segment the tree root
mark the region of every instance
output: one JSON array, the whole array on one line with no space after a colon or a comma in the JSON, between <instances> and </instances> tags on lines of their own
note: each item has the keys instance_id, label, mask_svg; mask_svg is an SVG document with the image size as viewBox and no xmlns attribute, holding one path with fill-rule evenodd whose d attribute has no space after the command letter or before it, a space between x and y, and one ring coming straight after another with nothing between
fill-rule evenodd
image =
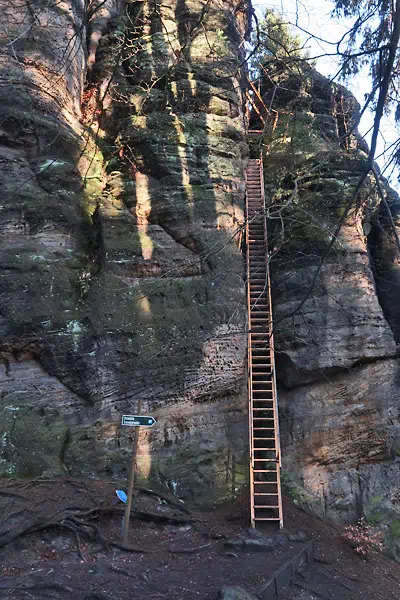
<instances>
[{"instance_id":1,"label":"tree root","mask_svg":"<svg viewBox=\"0 0 400 600\"><path fill-rule=\"evenodd\" d=\"M113 572L124 575L131 578L137 579L137 576L131 573L127 570L123 568L113 566L112 564L109 568Z\"/></svg>"},{"instance_id":2,"label":"tree root","mask_svg":"<svg viewBox=\"0 0 400 600\"><path fill-rule=\"evenodd\" d=\"M140 491L159 498L165 501L171 505L190 515L191 513L189 509L184 506L183 502L179 501L173 496L167 493L154 490L145 486L140 485L136 485L135 488Z\"/></svg>"},{"instance_id":3,"label":"tree root","mask_svg":"<svg viewBox=\"0 0 400 600\"><path fill-rule=\"evenodd\" d=\"M28 501L28 498L27 498L21 494L18 493L5 490L0 490L0 496L2 496L14 498L21 499L25 501Z\"/></svg>"},{"instance_id":4,"label":"tree root","mask_svg":"<svg viewBox=\"0 0 400 600\"><path fill-rule=\"evenodd\" d=\"M205 549L210 547L211 546L211 542L202 545L197 547L185 549L169 549L169 553L174 554L194 554Z\"/></svg>"},{"instance_id":5,"label":"tree root","mask_svg":"<svg viewBox=\"0 0 400 600\"><path fill-rule=\"evenodd\" d=\"M46 583L34 584L23 584L19 586L15 585L0 584L0 590L16 590L20 591L35 590L42 590L51 589L66 592L70 594L76 590L68 586L54 582L55 583L50 583L44 584Z\"/></svg>"},{"instance_id":6,"label":"tree root","mask_svg":"<svg viewBox=\"0 0 400 600\"><path fill-rule=\"evenodd\" d=\"M107 552L111 546L130 552L147 553L148 550L127 546L105 538L100 529L93 521L106 514L123 514L125 509L117 507L104 507L88 508L84 507L80 508L76 507L67 507L46 518L42 515L36 515L21 527L12 526L7 530L3 530L0 534L0 548L4 547L19 538L31 533L52 529L63 529L73 533L76 539L78 556L83 560L80 546L80 538L84 537L101 543ZM164 514L148 511L132 509L132 517L164 523L170 523L179 524L193 522L197 519Z\"/></svg>"}]
</instances>

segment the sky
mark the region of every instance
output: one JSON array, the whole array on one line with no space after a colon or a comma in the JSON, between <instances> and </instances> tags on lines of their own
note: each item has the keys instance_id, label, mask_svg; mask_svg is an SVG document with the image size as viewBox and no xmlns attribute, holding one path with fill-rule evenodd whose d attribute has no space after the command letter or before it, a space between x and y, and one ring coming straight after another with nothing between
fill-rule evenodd
<instances>
[{"instance_id":1,"label":"sky","mask_svg":"<svg viewBox=\"0 0 400 600\"><path fill-rule=\"evenodd\" d=\"M253 0L253 5L261 18L266 8L273 8L282 13L285 21L295 23L297 21L302 28L330 42L335 42L339 40L348 28L352 21L340 20L331 17L333 3L329 0L279 0ZM381 123L381 131L378 141L376 157L385 152L385 148L392 144L400 135L394 123L394 118L384 117ZM350 79L345 85L354 95L362 106L364 103L364 96L371 91L371 82L367 70ZM324 76L331 77L338 71L338 58L325 57L317 60L317 68ZM327 52L334 52L335 47L325 44L314 39L310 39L307 44L311 57ZM373 125L373 113L367 109L360 123L359 130L369 144L371 133L367 133ZM390 180L392 185L399 191L399 186L396 173ZM294 27L294 32L305 40L309 37ZM382 169L385 162L385 154L376 161ZM389 176L390 172L386 171L384 176Z\"/></svg>"}]
</instances>

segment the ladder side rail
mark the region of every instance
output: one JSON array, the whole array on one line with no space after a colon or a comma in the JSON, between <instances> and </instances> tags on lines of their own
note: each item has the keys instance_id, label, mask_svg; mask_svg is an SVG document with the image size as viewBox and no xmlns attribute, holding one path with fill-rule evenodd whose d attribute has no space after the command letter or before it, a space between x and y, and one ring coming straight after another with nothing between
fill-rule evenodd
<instances>
[{"instance_id":1,"label":"ladder side rail","mask_svg":"<svg viewBox=\"0 0 400 600\"><path fill-rule=\"evenodd\" d=\"M268 298L268 314L269 336L269 352L271 364L272 391L273 405L274 427L275 446L277 455L277 485L279 512L280 527L283 528L283 514L282 507L281 484L280 478L281 460L280 435L279 427L278 408L275 361L274 340L273 327L272 304L270 278L269 260L268 243L267 220L266 210L263 167L262 152L260 155L260 170L261 192L261 200L263 208L264 234L265 247L266 251L265 257L266 263L267 290Z\"/></svg>"},{"instance_id":2,"label":"ladder side rail","mask_svg":"<svg viewBox=\"0 0 400 600\"><path fill-rule=\"evenodd\" d=\"M246 92L246 96L249 102L254 109L257 113L264 126L265 126L265 120L262 115L260 111L254 102L254 101L249 92L247 90Z\"/></svg>"},{"instance_id":3,"label":"ladder side rail","mask_svg":"<svg viewBox=\"0 0 400 600\"><path fill-rule=\"evenodd\" d=\"M260 93L260 92L247 75L247 81L260 103L263 108L265 109L266 115L268 115L270 111L266 105ZM265 123L265 119L263 119L264 124Z\"/></svg>"},{"instance_id":4,"label":"ladder side rail","mask_svg":"<svg viewBox=\"0 0 400 600\"><path fill-rule=\"evenodd\" d=\"M248 330L247 335L248 369L248 396L249 404L248 408L249 424L249 431L250 473L250 493L251 523L251 527L255 527L254 491L254 467L253 436L253 400L252 377L252 344L251 323L250 270L250 254L249 231L248 189L248 186L246 185L246 248L247 292L247 322ZM247 171L246 173L246 183L247 185Z\"/></svg>"}]
</instances>

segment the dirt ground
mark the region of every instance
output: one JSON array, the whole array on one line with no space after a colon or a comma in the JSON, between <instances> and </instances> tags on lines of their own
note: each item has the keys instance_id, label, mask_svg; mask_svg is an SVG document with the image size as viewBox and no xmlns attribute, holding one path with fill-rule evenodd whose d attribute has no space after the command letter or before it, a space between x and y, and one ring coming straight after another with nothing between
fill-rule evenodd
<instances>
[{"instance_id":1,"label":"dirt ground","mask_svg":"<svg viewBox=\"0 0 400 600\"><path fill-rule=\"evenodd\" d=\"M235 503L207 512L188 512L180 502L167 495L163 498L141 490L135 499L128 546L124 549L121 539L123 505L117 500L113 482L94 482L65 478L54 480L0 480L0 599L17 599L129 600L145 598L180 600L214 600L221 585L239 585L256 594L260 593L262 585L279 566L300 550L302 543L289 541L288 534L303 531L314 541L315 561L296 578L294 587L283 592L285 600L314 598L380 600L400 597L400 566L381 555L375 555L368 561L363 560L341 539L342 529L307 515L285 500L285 527L283 534L270 524L263 532L275 540L274 550L266 553L249 553L227 547L227 539L250 535L247 497L239 498Z\"/></svg>"}]
</instances>

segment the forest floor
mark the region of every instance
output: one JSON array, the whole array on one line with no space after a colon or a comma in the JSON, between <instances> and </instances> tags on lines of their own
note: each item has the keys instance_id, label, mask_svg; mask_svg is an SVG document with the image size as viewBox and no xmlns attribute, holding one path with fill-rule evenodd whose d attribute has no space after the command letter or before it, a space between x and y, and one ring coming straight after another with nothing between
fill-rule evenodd
<instances>
[{"instance_id":1,"label":"forest floor","mask_svg":"<svg viewBox=\"0 0 400 600\"><path fill-rule=\"evenodd\" d=\"M219 589L224 585L242 586L254 594L260 594L262 585L280 565L295 555L304 544L304 533L314 544L314 561L305 567L296 578L294 587L286 589L282 596L285 600L302 599L350 600L359 598L365 600L400 599L400 566L380 554L375 554L365 561L343 540L343 528L324 522L297 509L289 500L284 501L285 529L277 532L275 525L269 525L264 532L273 542L273 549L268 552L249 552L230 547L226 541L242 536L250 537L247 498L240 498L233 504L219 507L209 512L190 511L172 496L141 490L135 498L128 545L124 547L121 540L123 506L116 497L114 483L63 478L51 480L0 480L0 599L33 600L41 599L106 600L161 599L170 600L215 600ZM297 537L303 541L289 541Z\"/></svg>"}]
</instances>

